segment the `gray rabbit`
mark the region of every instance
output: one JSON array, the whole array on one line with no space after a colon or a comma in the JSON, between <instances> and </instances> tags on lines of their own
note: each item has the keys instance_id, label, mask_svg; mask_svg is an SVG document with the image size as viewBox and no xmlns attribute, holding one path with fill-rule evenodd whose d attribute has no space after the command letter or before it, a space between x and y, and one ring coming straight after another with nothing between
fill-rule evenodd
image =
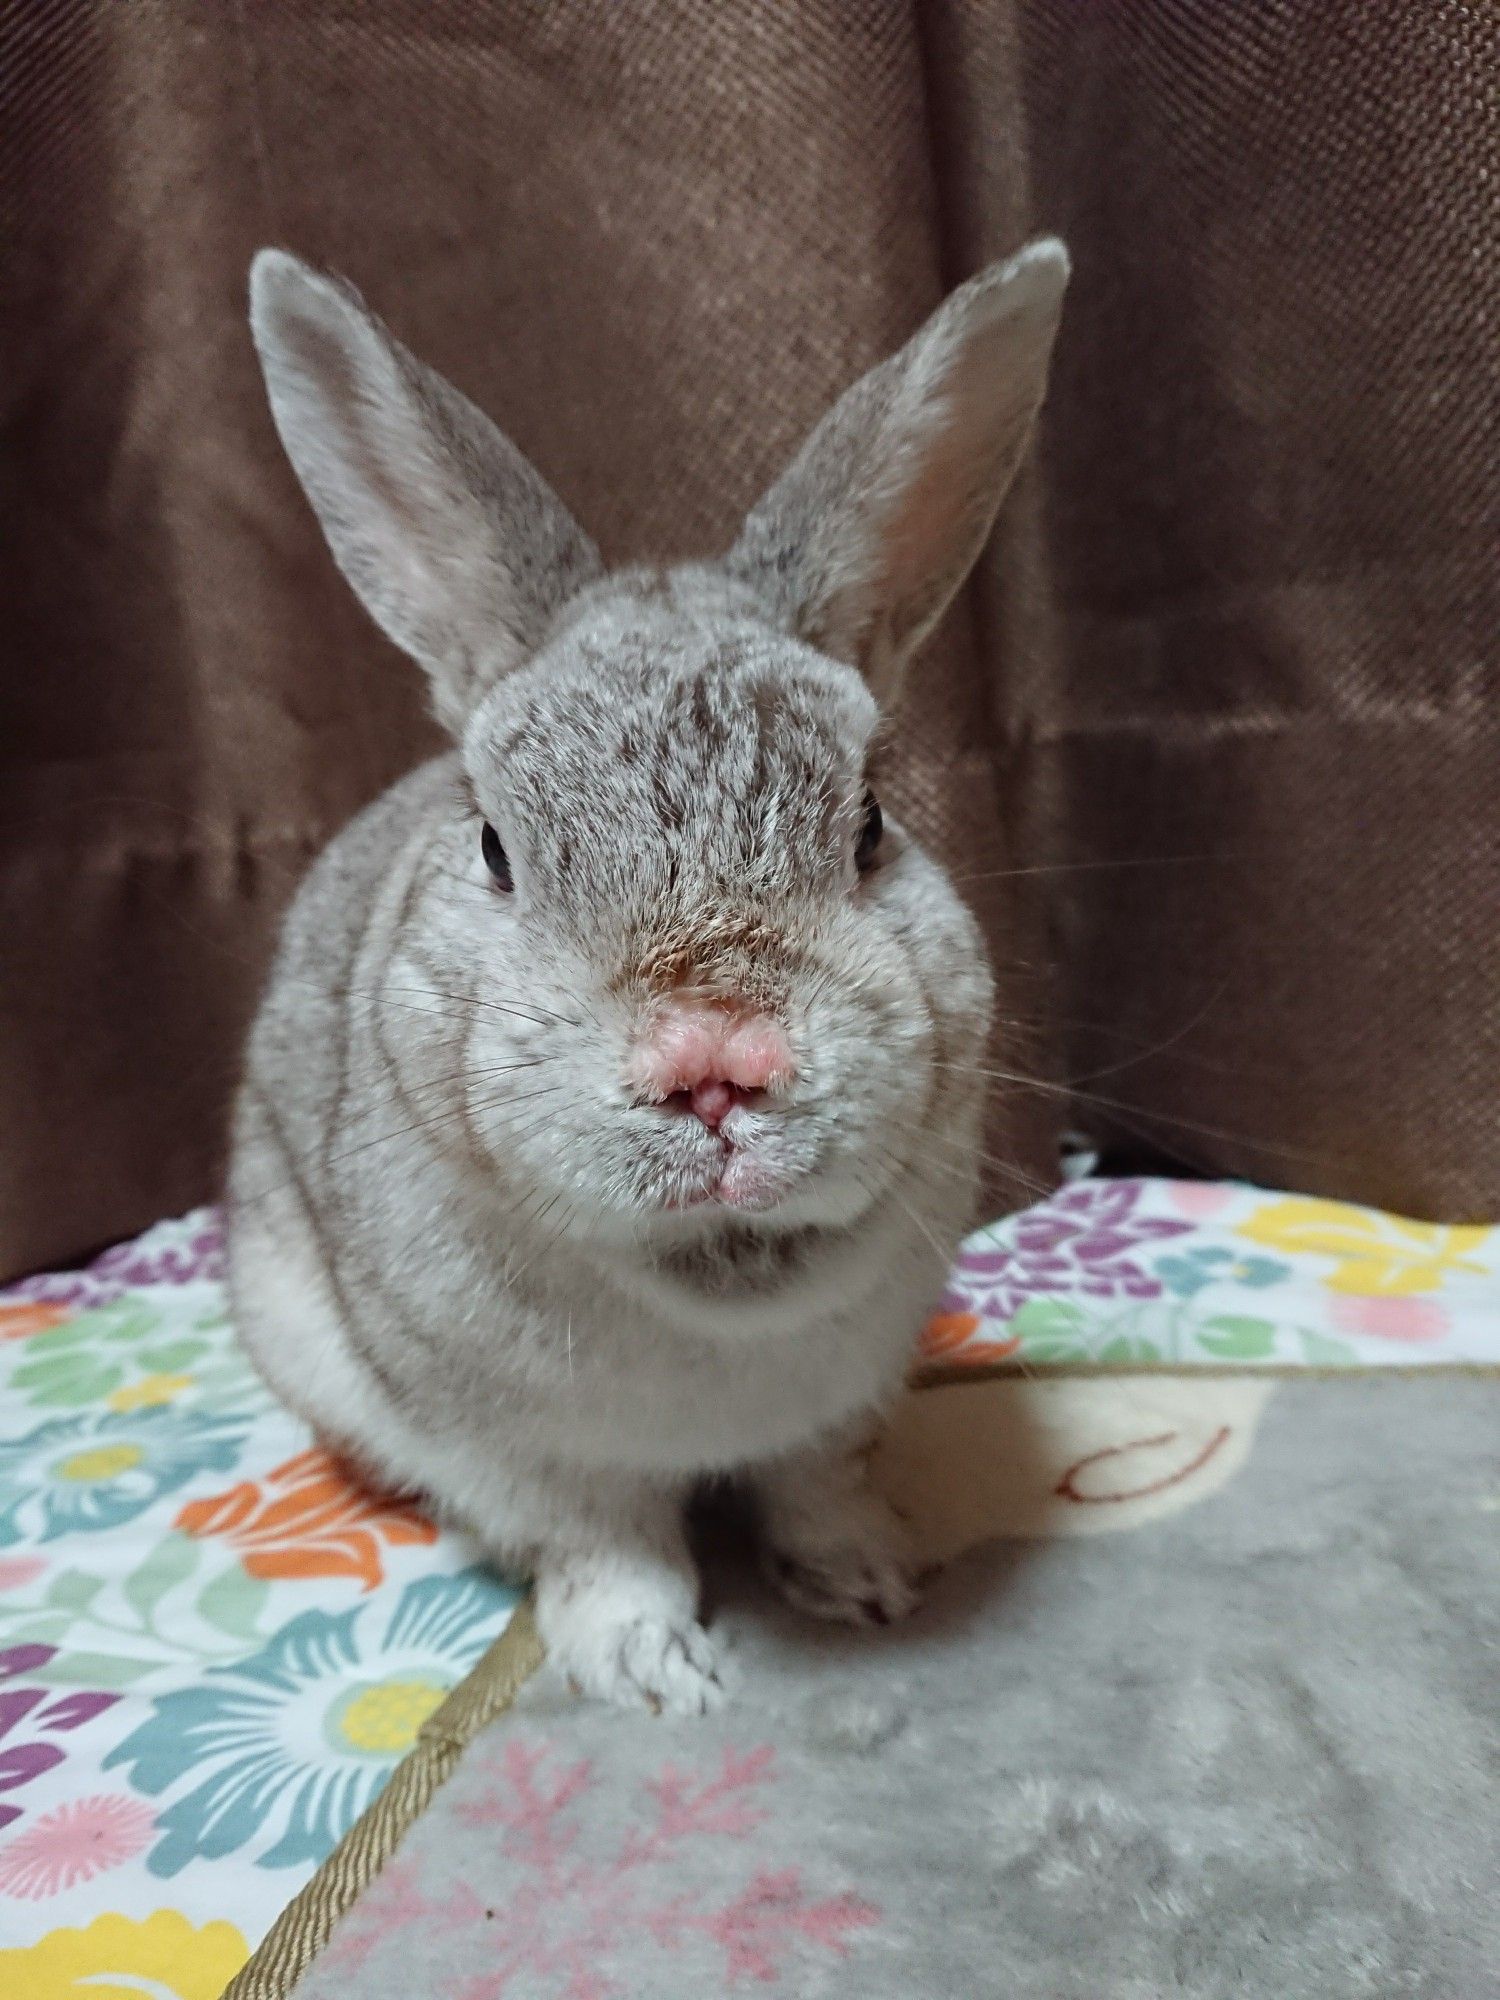
<instances>
[{"instance_id":1,"label":"gray rabbit","mask_svg":"<svg viewBox=\"0 0 1500 2000\"><path fill-rule=\"evenodd\" d=\"M499 1562L534 1573L538 1626L557 1666L593 1695L698 1713L723 1693L681 1521L684 1496L705 1475L734 1474L754 1492L771 1577L805 1611L858 1622L893 1620L916 1601L899 1523L865 1481L862 1447L901 1379L973 1200L990 976L974 923L940 869L879 809L870 769L883 709L981 550L1040 406L1069 266L1061 244L1045 239L963 285L907 346L844 394L718 561L604 573L596 550L537 473L474 406L400 347L349 288L274 250L253 264L251 321L278 430L341 569L378 624L425 669L454 749L395 784L334 840L297 895L251 1039L237 1110L229 1205L233 1301L245 1340L278 1394L355 1460L475 1529Z\"/></svg>"}]
</instances>

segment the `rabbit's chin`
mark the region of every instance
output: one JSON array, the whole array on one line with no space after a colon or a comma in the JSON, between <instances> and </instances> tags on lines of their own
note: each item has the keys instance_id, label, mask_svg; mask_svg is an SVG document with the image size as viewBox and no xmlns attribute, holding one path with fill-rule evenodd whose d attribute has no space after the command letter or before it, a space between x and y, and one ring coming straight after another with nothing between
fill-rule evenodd
<instances>
[{"instance_id":1,"label":"rabbit's chin","mask_svg":"<svg viewBox=\"0 0 1500 2000\"><path fill-rule=\"evenodd\" d=\"M751 1215L775 1210L807 1177L802 1173L790 1173L744 1151L732 1151L699 1185L680 1195L668 1191L659 1205L665 1210L716 1209Z\"/></svg>"},{"instance_id":2,"label":"rabbit's chin","mask_svg":"<svg viewBox=\"0 0 1500 2000\"><path fill-rule=\"evenodd\" d=\"M664 1244L696 1242L728 1228L772 1235L810 1229L845 1229L857 1221L877 1197L869 1181L828 1169L814 1172L781 1167L746 1154L735 1154L717 1175L685 1188L677 1181L656 1190L642 1190L616 1203L603 1203L586 1213L575 1209L576 1228L591 1240L639 1247L644 1240Z\"/></svg>"}]
</instances>

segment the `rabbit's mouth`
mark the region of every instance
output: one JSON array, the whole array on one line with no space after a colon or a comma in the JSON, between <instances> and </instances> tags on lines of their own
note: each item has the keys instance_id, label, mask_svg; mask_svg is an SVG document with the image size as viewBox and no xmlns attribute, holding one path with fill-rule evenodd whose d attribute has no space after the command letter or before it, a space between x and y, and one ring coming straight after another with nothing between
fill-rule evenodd
<instances>
[{"instance_id":1,"label":"rabbit's mouth","mask_svg":"<svg viewBox=\"0 0 1500 2000\"><path fill-rule=\"evenodd\" d=\"M802 1176L779 1169L755 1152L738 1147L728 1138L720 1140L721 1154L698 1183L685 1191L670 1190L663 1195L660 1206L667 1211L714 1208L753 1214L774 1208Z\"/></svg>"},{"instance_id":2,"label":"rabbit's mouth","mask_svg":"<svg viewBox=\"0 0 1500 2000\"><path fill-rule=\"evenodd\" d=\"M774 1209L807 1179L814 1162L804 1136L789 1130L785 1114L764 1091L725 1087L726 1104L711 1107L711 1118L683 1092L636 1108L646 1113L653 1126L651 1148L659 1163L647 1201L663 1212L724 1210L749 1217Z\"/></svg>"}]
</instances>

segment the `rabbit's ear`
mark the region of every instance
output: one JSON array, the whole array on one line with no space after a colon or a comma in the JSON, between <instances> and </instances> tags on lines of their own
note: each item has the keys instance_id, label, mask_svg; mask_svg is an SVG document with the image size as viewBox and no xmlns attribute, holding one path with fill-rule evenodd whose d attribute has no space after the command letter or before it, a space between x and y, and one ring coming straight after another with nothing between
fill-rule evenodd
<instances>
[{"instance_id":1,"label":"rabbit's ear","mask_svg":"<svg viewBox=\"0 0 1500 2000\"><path fill-rule=\"evenodd\" d=\"M755 586L781 626L815 647L860 669L882 702L894 696L906 663L936 623L976 560L1025 449L1043 394L1070 264L1056 239L1040 239L1006 263L988 268L952 294L906 347L851 387L815 430L789 468L753 510L729 559L731 570Z\"/></svg>"},{"instance_id":2,"label":"rabbit's ear","mask_svg":"<svg viewBox=\"0 0 1500 2000\"><path fill-rule=\"evenodd\" d=\"M278 250L262 250L251 267L250 319L277 429L342 571L379 626L430 673L437 716L456 733L485 689L533 650L555 610L601 570L597 553L548 485L487 417L397 343L351 289Z\"/></svg>"}]
</instances>

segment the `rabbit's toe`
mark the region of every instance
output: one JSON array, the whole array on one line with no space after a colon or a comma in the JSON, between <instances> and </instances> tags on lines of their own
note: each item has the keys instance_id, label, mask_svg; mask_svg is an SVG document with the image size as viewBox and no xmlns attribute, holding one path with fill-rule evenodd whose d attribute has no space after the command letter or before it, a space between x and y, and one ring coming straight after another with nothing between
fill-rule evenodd
<instances>
[{"instance_id":1,"label":"rabbit's toe","mask_svg":"<svg viewBox=\"0 0 1500 2000\"><path fill-rule=\"evenodd\" d=\"M844 1519L802 1520L794 1525L786 1520L766 1544L765 1565L771 1580L789 1603L806 1614L857 1625L885 1625L906 1617L919 1604L913 1562L902 1526L883 1501L863 1493Z\"/></svg>"},{"instance_id":2,"label":"rabbit's toe","mask_svg":"<svg viewBox=\"0 0 1500 2000\"><path fill-rule=\"evenodd\" d=\"M558 1664L583 1694L615 1703L690 1716L708 1714L723 1705L724 1695L715 1650L706 1632L695 1622L644 1616L624 1622L602 1619L595 1630L578 1629Z\"/></svg>"}]
</instances>

